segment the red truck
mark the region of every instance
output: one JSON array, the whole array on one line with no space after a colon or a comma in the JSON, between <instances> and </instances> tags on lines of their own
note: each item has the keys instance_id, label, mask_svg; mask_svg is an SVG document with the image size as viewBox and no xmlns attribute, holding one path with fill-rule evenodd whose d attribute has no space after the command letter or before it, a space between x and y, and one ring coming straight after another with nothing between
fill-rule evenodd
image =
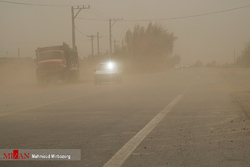
<instances>
[{"instance_id":1,"label":"red truck","mask_svg":"<svg viewBox=\"0 0 250 167\"><path fill-rule=\"evenodd\" d=\"M65 43L62 44L64 45L55 46L51 46L39 48L37 48L36 53L37 70L36 71L37 78L37 82L40 86L41 85L48 83L52 78L57 78L55 79L61 80L65 83L69 82L70 81L77 81L79 76L79 63L77 49L72 49Z\"/></svg>"}]
</instances>

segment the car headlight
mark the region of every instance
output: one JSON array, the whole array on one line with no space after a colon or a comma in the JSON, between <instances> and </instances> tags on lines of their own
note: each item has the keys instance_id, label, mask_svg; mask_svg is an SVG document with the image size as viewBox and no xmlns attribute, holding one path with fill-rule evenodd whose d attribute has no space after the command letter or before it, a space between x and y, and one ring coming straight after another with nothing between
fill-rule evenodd
<instances>
[{"instance_id":1,"label":"car headlight","mask_svg":"<svg viewBox=\"0 0 250 167\"><path fill-rule=\"evenodd\" d=\"M111 62L109 62L108 65L108 69L110 69L110 70L114 68L114 64Z\"/></svg>"}]
</instances>

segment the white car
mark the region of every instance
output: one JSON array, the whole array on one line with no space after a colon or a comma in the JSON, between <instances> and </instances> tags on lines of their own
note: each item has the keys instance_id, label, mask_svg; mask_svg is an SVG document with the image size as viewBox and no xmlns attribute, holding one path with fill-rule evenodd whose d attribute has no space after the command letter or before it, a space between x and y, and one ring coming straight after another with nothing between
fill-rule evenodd
<instances>
[{"instance_id":1,"label":"white car","mask_svg":"<svg viewBox=\"0 0 250 167\"><path fill-rule=\"evenodd\" d=\"M121 83L122 81L122 74L120 70L118 68L116 63L112 62L107 62L99 64L95 71L94 80L95 84L101 84L103 82L110 82L114 81L118 83Z\"/></svg>"}]
</instances>

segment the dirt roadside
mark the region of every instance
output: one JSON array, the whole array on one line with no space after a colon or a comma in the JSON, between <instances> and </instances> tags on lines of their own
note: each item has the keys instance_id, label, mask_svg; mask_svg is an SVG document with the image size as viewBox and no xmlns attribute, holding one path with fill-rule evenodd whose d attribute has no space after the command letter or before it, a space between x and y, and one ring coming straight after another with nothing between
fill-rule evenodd
<instances>
[{"instance_id":1,"label":"dirt roadside","mask_svg":"<svg viewBox=\"0 0 250 167\"><path fill-rule=\"evenodd\" d=\"M243 92L236 92L232 94L235 99L239 105L243 107L246 112L246 113L250 119L250 91L245 91Z\"/></svg>"},{"instance_id":2,"label":"dirt roadside","mask_svg":"<svg viewBox=\"0 0 250 167\"><path fill-rule=\"evenodd\" d=\"M233 96L236 101L245 111L249 118L250 118L250 68L218 68L217 70L230 86L231 95Z\"/></svg>"}]
</instances>

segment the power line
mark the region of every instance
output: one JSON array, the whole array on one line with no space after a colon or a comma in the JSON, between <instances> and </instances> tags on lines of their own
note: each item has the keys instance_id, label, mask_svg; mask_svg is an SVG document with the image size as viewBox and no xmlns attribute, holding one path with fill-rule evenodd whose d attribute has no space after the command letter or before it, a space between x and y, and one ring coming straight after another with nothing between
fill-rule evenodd
<instances>
[{"instance_id":1,"label":"power line","mask_svg":"<svg viewBox=\"0 0 250 167\"><path fill-rule=\"evenodd\" d=\"M228 12L232 11L246 8L250 7L250 5L245 5L247 6L243 6L229 9L213 12L206 13L194 15L184 16L168 18L153 19L149 19L127 20L122 20L125 21L157 21L172 20L183 19L197 17L205 16L210 15L222 13ZM0 0L0 3L5 3L21 5L37 6L48 7L68 7L73 5L54 5L38 4L28 3L18 2L8 1ZM106 21L108 20L101 19L83 18L77 18L79 19L90 20L102 21ZM94 8L92 7L95 11L102 15L106 17L109 17L105 15L98 11Z\"/></svg>"},{"instance_id":2,"label":"power line","mask_svg":"<svg viewBox=\"0 0 250 167\"><path fill-rule=\"evenodd\" d=\"M29 3L19 2L10 1L0 0L0 3L6 3L19 5L34 6L49 7L71 7L72 5L54 5L40 4ZM95 15L98 17L107 18L109 18L108 16L102 13L95 9L96 8L90 7L94 9L92 10L94 11L88 12ZM79 5L74 5L72 6L77 6Z\"/></svg>"},{"instance_id":3,"label":"power line","mask_svg":"<svg viewBox=\"0 0 250 167\"><path fill-rule=\"evenodd\" d=\"M124 31L126 32L127 31L125 27L123 25L123 21L121 26L121 24L118 24L123 30Z\"/></svg>"},{"instance_id":4,"label":"power line","mask_svg":"<svg viewBox=\"0 0 250 167\"><path fill-rule=\"evenodd\" d=\"M8 44L8 45L11 44L9 45L18 44L22 44L20 45L26 44L24 45L28 44L26 45L37 44L43 44L43 42L16 42L8 43L4 43L0 42L0 44L5 44L3 45Z\"/></svg>"},{"instance_id":5,"label":"power line","mask_svg":"<svg viewBox=\"0 0 250 167\"><path fill-rule=\"evenodd\" d=\"M231 9L224 10L213 12L206 13L193 15L185 16L176 17L168 18L156 19L152 19L136 20L123 20L126 21L158 21L173 20L182 19L191 18L204 16L218 14L232 11L241 9L250 7L250 5L246 5L248 6L243 6L235 8L231 8Z\"/></svg>"},{"instance_id":6,"label":"power line","mask_svg":"<svg viewBox=\"0 0 250 167\"><path fill-rule=\"evenodd\" d=\"M20 5L34 6L49 7L69 7L73 5L52 5L40 4L26 3L20 2L6 1L0 0L0 3L6 3ZM76 6L75 4L74 6Z\"/></svg>"},{"instance_id":7,"label":"power line","mask_svg":"<svg viewBox=\"0 0 250 167\"><path fill-rule=\"evenodd\" d=\"M111 18L110 17L100 12L93 7L92 8L92 9L101 15L107 18Z\"/></svg>"},{"instance_id":8,"label":"power line","mask_svg":"<svg viewBox=\"0 0 250 167\"><path fill-rule=\"evenodd\" d=\"M89 37L87 35L83 33L78 29L75 27L76 30L80 33L86 37Z\"/></svg>"},{"instance_id":9,"label":"power line","mask_svg":"<svg viewBox=\"0 0 250 167\"><path fill-rule=\"evenodd\" d=\"M86 20L95 21L109 21L109 19L101 19L87 18L75 18L78 19Z\"/></svg>"},{"instance_id":10,"label":"power line","mask_svg":"<svg viewBox=\"0 0 250 167\"><path fill-rule=\"evenodd\" d=\"M247 8L249 8L250 6L250 5L245 5L247 6L243 6L235 8L228 9L219 11L206 13L193 15L184 16L168 18L151 19L141 19L129 20L123 19L123 21L133 22L138 21L136 22L141 21L160 21L173 20L184 19L198 17L206 16L211 15L223 13L233 11L242 9ZM79 19L94 21L109 21L105 19L100 19L86 18L76 18Z\"/></svg>"},{"instance_id":11,"label":"power line","mask_svg":"<svg viewBox=\"0 0 250 167\"><path fill-rule=\"evenodd\" d=\"M105 18L105 17L101 15L90 9L91 10L87 11L88 13L95 16L101 18L99 17L104 18Z\"/></svg>"},{"instance_id":12,"label":"power line","mask_svg":"<svg viewBox=\"0 0 250 167\"><path fill-rule=\"evenodd\" d=\"M102 36L100 37L110 37L107 35L103 35L100 33L98 33Z\"/></svg>"}]
</instances>

